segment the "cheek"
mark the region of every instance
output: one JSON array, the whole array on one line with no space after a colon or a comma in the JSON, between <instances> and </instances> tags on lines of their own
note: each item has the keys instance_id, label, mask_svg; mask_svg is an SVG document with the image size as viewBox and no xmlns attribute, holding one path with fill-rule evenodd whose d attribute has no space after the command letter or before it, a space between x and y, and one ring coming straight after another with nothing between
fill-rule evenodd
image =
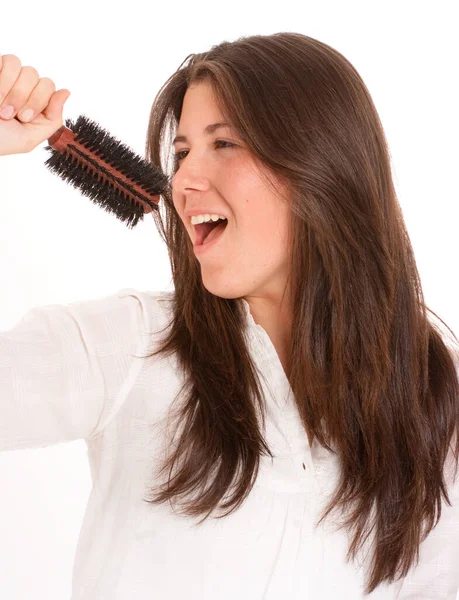
<instances>
[{"instance_id":1,"label":"cheek","mask_svg":"<svg viewBox=\"0 0 459 600\"><path fill-rule=\"evenodd\" d=\"M182 223L185 227L185 225L187 219L184 214L184 204L174 199L173 200L173 208L175 212L179 218L182 222Z\"/></svg>"},{"instance_id":2,"label":"cheek","mask_svg":"<svg viewBox=\"0 0 459 600\"><path fill-rule=\"evenodd\" d=\"M173 207L178 214L181 214L180 205L180 204L176 197L173 194L172 199L172 201Z\"/></svg>"},{"instance_id":3,"label":"cheek","mask_svg":"<svg viewBox=\"0 0 459 600\"><path fill-rule=\"evenodd\" d=\"M267 216L249 221L245 228L244 241L245 252L253 256L257 256L262 262L273 263L284 262L288 249L288 229L286 219L274 218L269 218Z\"/></svg>"},{"instance_id":4,"label":"cheek","mask_svg":"<svg viewBox=\"0 0 459 600\"><path fill-rule=\"evenodd\" d=\"M250 211L252 216L251 223L251 227L257 239L262 240L277 246L287 243L287 239L289 226L289 217L286 206L279 206L279 200L270 198L266 192L259 196L264 201L259 203L256 209Z\"/></svg>"}]
</instances>

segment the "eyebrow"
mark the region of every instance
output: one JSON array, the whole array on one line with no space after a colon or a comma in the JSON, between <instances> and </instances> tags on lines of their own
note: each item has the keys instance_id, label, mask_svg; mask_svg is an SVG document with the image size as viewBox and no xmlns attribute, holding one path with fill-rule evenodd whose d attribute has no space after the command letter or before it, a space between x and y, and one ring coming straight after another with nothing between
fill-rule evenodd
<instances>
[{"instance_id":1,"label":"eyebrow","mask_svg":"<svg viewBox=\"0 0 459 600\"><path fill-rule=\"evenodd\" d=\"M227 127L231 127L230 123L224 122L218 122L209 125L204 129L204 133L208 135L210 135L215 131L220 128ZM186 136L182 135L179 135L174 138L173 143L174 144L177 142L187 142L188 140Z\"/></svg>"}]
</instances>

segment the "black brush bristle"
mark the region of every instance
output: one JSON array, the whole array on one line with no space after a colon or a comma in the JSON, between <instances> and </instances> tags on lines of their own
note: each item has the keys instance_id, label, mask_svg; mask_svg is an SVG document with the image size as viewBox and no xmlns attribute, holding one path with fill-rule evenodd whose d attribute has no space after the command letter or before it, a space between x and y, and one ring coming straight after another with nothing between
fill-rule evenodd
<instances>
[{"instance_id":1,"label":"black brush bristle","mask_svg":"<svg viewBox=\"0 0 459 600\"><path fill-rule=\"evenodd\" d=\"M75 123L69 118L64 123L75 135L75 140L92 153L85 154L81 146L69 144L72 152L59 152L49 144L44 148L52 153L45 163L46 167L65 181L70 183L95 204L114 215L132 230L146 213L142 201L154 210L158 210L158 204L151 200L151 196L161 195L169 184L169 178L155 165L136 154L126 145L112 136L95 122L81 114ZM98 156L118 173L125 177L119 178L102 164L97 161ZM140 202L135 202L132 198L133 194ZM79 155L85 160L78 161ZM91 167L85 164L89 162Z\"/></svg>"}]
</instances>

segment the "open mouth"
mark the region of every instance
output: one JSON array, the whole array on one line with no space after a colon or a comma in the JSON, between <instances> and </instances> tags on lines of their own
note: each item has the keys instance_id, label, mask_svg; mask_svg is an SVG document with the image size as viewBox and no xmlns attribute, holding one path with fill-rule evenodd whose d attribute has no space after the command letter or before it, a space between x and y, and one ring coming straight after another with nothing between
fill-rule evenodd
<instances>
[{"instance_id":1,"label":"open mouth","mask_svg":"<svg viewBox=\"0 0 459 600\"><path fill-rule=\"evenodd\" d=\"M202 245L211 241L220 235L228 225L228 219L223 220L219 220L214 222L207 222L198 224L194 226L196 234L195 245Z\"/></svg>"}]
</instances>

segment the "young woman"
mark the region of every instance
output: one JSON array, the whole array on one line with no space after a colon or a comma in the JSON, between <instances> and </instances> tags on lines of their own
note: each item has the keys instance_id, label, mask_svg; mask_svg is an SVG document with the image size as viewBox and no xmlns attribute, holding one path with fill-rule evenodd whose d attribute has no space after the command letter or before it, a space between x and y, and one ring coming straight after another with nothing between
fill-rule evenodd
<instances>
[{"instance_id":1,"label":"young woman","mask_svg":"<svg viewBox=\"0 0 459 600\"><path fill-rule=\"evenodd\" d=\"M87 441L94 484L77 550L72 600L146 598L253 599L454 599L459 587L459 484L457 479L459 402L458 355L436 322L429 318L412 249L392 181L389 152L380 120L367 88L352 65L332 47L299 33L279 33L222 43L201 54L191 54L162 87L153 104L147 138L147 158L173 175L161 212L152 212L170 255L175 291L171 293L125 289L103 299L33 308L14 329L1 335L0 385L3 411L0 441L4 449L34 447L81 438ZM10 94L17 115L32 96L44 140L60 126L64 93L45 88L33 97L34 84ZM0 81L10 91L25 75L4 79L5 60ZM13 126L23 135L29 125L18 117Z\"/></svg>"}]
</instances>

